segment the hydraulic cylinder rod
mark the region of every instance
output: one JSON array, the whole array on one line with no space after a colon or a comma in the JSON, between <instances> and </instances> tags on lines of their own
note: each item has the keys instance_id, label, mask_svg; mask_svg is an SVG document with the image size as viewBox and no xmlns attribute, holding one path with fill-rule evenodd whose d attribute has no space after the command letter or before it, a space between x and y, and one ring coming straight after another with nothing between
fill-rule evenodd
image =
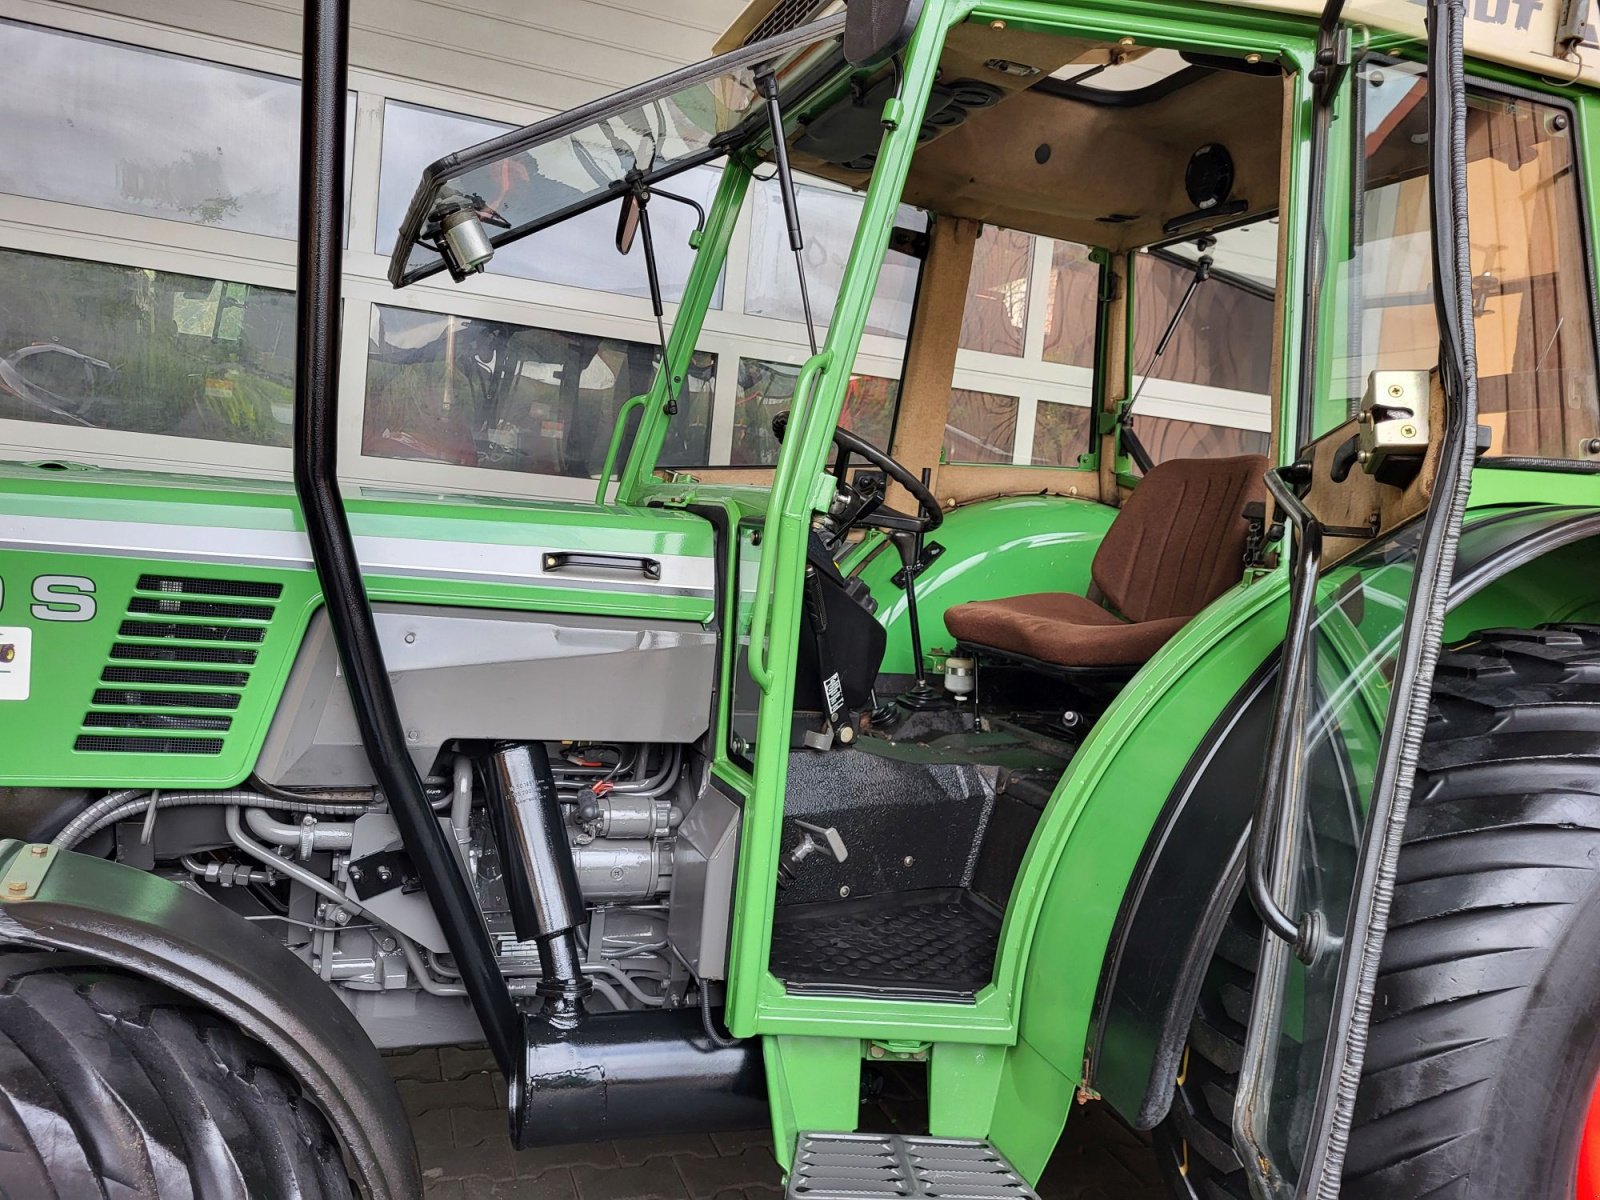
<instances>
[{"instance_id":1,"label":"hydraulic cylinder rod","mask_svg":"<svg viewBox=\"0 0 1600 1200\"><path fill-rule=\"evenodd\" d=\"M522 1023L496 959L473 894L450 843L433 812L408 751L337 482L337 419L342 241L345 228L344 182L349 0L306 0L304 16L297 273L298 344L296 358L294 429L294 478L316 569L365 751L429 898L492 1052L508 1080L523 1070Z\"/></svg>"},{"instance_id":2,"label":"hydraulic cylinder rod","mask_svg":"<svg viewBox=\"0 0 1600 1200\"><path fill-rule=\"evenodd\" d=\"M497 841L514 928L519 939L537 941L542 977L536 991L545 998L544 1017L554 1024L570 1027L583 1017L582 999L593 989L582 973L576 933L586 913L546 746L536 742L499 744L484 765L490 816Z\"/></svg>"}]
</instances>

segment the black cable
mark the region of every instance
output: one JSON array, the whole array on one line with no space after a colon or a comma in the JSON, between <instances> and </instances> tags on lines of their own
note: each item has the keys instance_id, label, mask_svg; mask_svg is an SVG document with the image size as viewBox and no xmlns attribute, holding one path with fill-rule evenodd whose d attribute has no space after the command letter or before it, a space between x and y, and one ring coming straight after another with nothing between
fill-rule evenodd
<instances>
[{"instance_id":1,"label":"black cable","mask_svg":"<svg viewBox=\"0 0 1600 1200\"><path fill-rule=\"evenodd\" d=\"M703 1028L708 1039L716 1047L725 1049L740 1045L744 1039L722 1034L716 1029L711 1013L709 988L705 981L697 979Z\"/></svg>"}]
</instances>

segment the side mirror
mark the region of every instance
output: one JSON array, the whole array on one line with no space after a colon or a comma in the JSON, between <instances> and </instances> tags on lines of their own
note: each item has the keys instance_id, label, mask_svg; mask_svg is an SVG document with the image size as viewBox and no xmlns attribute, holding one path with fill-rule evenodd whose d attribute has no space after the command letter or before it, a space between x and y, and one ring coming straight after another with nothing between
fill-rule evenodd
<instances>
[{"instance_id":1,"label":"side mirror","mask_svg":"<svg viewBox=\"0 0 1600 1200\"><path fill-rule=\"evenodd\" d=\"M644 208L637 192L631 191L624 196L616 232L616 247L619 253L625 256L630 252L641 223Z\"/></svg>"},{"instance_id":2,"label":"side mirror","mask_svg":"<svg viewBox=\"0 0 1600 1200\"><path fill-rule=\"evenodd\" d=\"M850 0L846 12L843 46L845 58L854 67L866 67L885 61L907 45L914 31L923 7L923 0Z\"/></svg>"}]
</instances>

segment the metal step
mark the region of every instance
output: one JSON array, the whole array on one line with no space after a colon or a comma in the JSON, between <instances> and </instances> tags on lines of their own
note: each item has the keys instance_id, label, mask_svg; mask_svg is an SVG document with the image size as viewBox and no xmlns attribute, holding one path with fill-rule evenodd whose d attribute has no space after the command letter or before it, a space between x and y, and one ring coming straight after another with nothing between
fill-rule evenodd
<instances>
[{"instance_id":1,"label":"metal step","mask_svg":"<svg viewBox=\"0 0 1600 1200\"><path fill-rule=\"evenodd\" d=\"M787 1186L786 1200L873 1200L877 1197L922 1200L1038 1200L1037 1194L988 1141L885 1134L828 1133L802 1133Z\"/></svg>"}]
</instances>

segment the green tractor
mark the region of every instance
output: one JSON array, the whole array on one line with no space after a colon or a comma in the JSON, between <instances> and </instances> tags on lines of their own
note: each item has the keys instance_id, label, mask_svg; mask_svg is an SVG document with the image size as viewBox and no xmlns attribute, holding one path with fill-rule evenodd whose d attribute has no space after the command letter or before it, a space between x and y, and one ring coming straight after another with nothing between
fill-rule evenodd
<instances>
[{"instance_id":1,"label":"green tractor","mask_svg":"<svg viewBox=\"0 0 1600 1200\"><path fill-rule=\"evenodd\" d=\"M336 471L347 0L309 0L306 21L293 486L16 463L0 467L0 930L0 1192L10 1196L419 1196L417 1156L381 1049L486 1041L505 1077L516 1146L770 1123L791 1196L1029 1196L1076 1104L1099 1099L1153 1138L1177 1197L1600 1198L1600 419L1595 314L1600 58L1586 3L938 0L753 3L707 61L443 158L423 172L391 262L394 286L473 276L516 241L605 206L654 299L661 339L653 386L621 411L590 504L340 491ZM1093 409L1069 465L973 468L941 456L974 247L985 224L1091 246ZM673 471L660 463L693 410L680 402L748 189L781 203L812 351L770 427L782 450L768 475ZM1139 411L1151 355L1232 356L1231 296L1269 331L1268 429L1253 446L1185 437ZM918 272L897 424L881 445L841 421L878 277L889 259ZM811 305L797 174L865 193L837 300ZM859 1130L862 1088L883 1070L914 1076L927 1107L910 1131ZM661 299L652 213L695 207L691 276L674 306ZM673 176L709 164L721 177L709 207L681 196ZM519 377L503 345L477 368Z\"/></svg>"}]
</instances>

